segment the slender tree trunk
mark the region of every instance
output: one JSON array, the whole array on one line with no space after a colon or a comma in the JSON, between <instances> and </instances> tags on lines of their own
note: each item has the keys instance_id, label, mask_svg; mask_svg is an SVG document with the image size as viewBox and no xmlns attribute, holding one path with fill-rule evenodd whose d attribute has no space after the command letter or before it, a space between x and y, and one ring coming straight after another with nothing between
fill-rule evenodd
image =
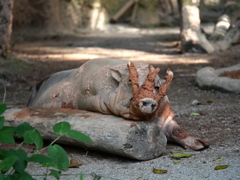
<instances>
[{"instance_id":1,"label":"slender tree trunk","mask_svg":"<svg viewBox=\"0 0 240 180\"><path fill-rule=\"evenodd\" d=\"M13 17L12 13L13 7L13 0L0 0L0 56L5 56L9 47L11 34L12 32L12 21Z\"/></svg>"},{"instance_id":2,"label":"slender tree trunk","mask_svg":"<svg viewBox=\"0 0 240 180\"><path fill-rule=\"evenodd\" d=\"M181 48L182 52L206 52L210 53L214 51L214 49L207 39L206 38L205 34L202 33L200 25L201 22L200 17L200 12L198 7L200 2L200 0L182 0L181 15L182 20L181 35Z\"/></svg>"}]
</instances>

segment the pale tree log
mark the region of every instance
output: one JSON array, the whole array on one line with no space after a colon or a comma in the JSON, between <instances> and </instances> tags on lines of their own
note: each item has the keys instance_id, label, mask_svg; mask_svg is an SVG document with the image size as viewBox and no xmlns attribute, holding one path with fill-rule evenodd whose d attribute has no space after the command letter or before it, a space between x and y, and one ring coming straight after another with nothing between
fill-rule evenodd
<instances>
[{"instance_id":1,"label":"pale tree log","mask_svg":"<svg viewBox=\"0 0 240 180\"><path fill-rule=\"evenodd\" d=\"M71 125L72 129L84 133L92 139L93 143L85 143L74 139L68 136L61 137L57 142L62 144L71 145L88 149L96 150L140 160L149 160L158 157L164 153L167 140L162 129L158 126L156 126L156 122L134 121L126 120L120 117L79 110L74 109L74 110L63 108L27 108L23 109L9 109L4 113L5 121L5 125L15 127L25 122L37 129L42 135L43 139L47 141L52 141L59 136L53 132L52 127L59 122L67 122Z\"/></svg>"},{"instance_id":2,"label":"pale tree log","mask_svg":"<svg viewBox=\"0 0 240 180\"><path fill-rule=\"evenodd\" d=\"M181 28L180 27L181 33L181 48L182 52L204 52L211 53L217 51L225 50L230 47L232 43L236 42L239 37L239 24L240 24L239 20L233 20L239 6L239 4L235 2L227 2L223 12L215 26L215 30L208 40L206 36L202 30L200 24L201 26L200 14L198 6L199 6L200 0L179 0L178 2L180 6Z\"/></svg>"},{"instance_id":3,"label":"pale tree log","mask_svg":"<svg viewBox=\"0 0 240 180\"><path fill-rule=\"evenodd\" d=\"M180 33L181 41L181 48L182 52L206 52L210 53L214 51L214 47L210 44L206 38L205 34L202 33L200 25L201 21L200 18L200 14L198 6L199 6L200 0L182 0L181 15L182 20L181 25L181 35Z\"/></svg>"},{"instance_id":4,"label":"pale tree log","mask_svg":"<svg viewBox=\"0 0 240 180\"><path fill-rule=\"evenodd\" d=\"M13 0L0 0L0 56L5 56L9 47L11 34L12 32L12 21L13 17L12 13L13 7Z\"/></svg>"}]
</instances>

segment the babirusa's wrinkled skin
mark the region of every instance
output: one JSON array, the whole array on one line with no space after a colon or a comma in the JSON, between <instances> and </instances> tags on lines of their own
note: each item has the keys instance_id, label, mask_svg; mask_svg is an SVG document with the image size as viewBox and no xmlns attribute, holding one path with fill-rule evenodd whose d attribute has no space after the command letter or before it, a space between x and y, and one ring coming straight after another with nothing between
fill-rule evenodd
<instances>
[{"instance_id":1,"label":"babirusa's wrinkled skin","mask_svg":"<svg viewBox=\"0 0 240 180\"><path fill-rule=\"evenodd\" d=\"M169 69L168 69L164 80L159 78L158 74L160 70L159 68L154 69L151 65L140 63L134 63L112 59L96 59L87 62L77 69L59 72L52 75L38 84L35 89L29 101L28 106L35 107L51 108L52 107L58 108L63 107L99 112L105 114L112 114L117 116L121 116L127 119L135 120L152 121L162 128L168 140L178 143L188 149L198 150L203 149L209 146L206 141L189 136L174 120L174 114L171 109L166 93L170 85L173 78L173 72Z\"/></svg>"}]
</instances>

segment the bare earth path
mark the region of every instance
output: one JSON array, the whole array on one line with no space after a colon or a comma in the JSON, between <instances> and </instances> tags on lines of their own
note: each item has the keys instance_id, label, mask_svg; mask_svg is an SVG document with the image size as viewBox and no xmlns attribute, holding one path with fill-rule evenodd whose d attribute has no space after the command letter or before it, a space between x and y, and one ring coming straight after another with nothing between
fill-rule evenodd
<instances>
[{"instance_id":1,"label":"bare earth path","mask_svg":"<svg viewBox=\"0 0 240 180\"><path fill-rule=\"evenodd\" d=\"M196 54L179 54L178 45L178 34L179 32L177 28L165 29L148 29L126 28L122 26L114 26L103 32L87 33L82 33L78 35L71 35L65 36L59 35L40 37L37 39L29 39L28 41L18 40L14 47L14 52L21 58L28 59L31 63L23 61L20 64L26 69L20 70L16 67L16 62L13 60L8 61L0 60L1 70L9 74L4 78L8 79L7 84L7 97L6 101L9 107L24 107L30 94L30 87L37 82L47 76L55 72L78 67L84 62L90 59L102 57L107 57L120 59L128 61L143 61L161 67L160 77L164 75L167 68L171 68L175 75L172 85L168 93L169 98L177 120L181 126L185 128L190 134L203 138L209 142L211 146L207 150L196 152L188 152L195 155L186 159L181 159L179 164L174 164L169 152L186 152L184 149L173 144L168 144L166 155L156 159L149 161L140 162L105 154L72 147L65 147L70 157L77 159L85 165L75 169L69 169L61 179L77 179L79 173L85 174L85 179L92 179L98 175L101 179L111 179L132 180L136 179L145 180L168 179L205 179L228 180L240 179L240 94L236 94L213 90L200 90L195 83L195 74L198 69L207 66L211 66L215 68L230 66L240 62L240 44L236 45L227 51L212 55ZM32 175L43 174L43 169L33 166L28 168ZM164 169L169 171L165 174L155 174L152 172L153 168ZM228 169L220 170L213 170L216 165L229 165ZM197 100L201 104L195 106L191 105L193 100ZM3 90L0 86L0 102ZM199 116L191 116L191 113L199 113ZM1 143L0 148L5 147ZM35 177L41 179L40 175ZM29 150L29 146L24 147Z\"/></svg>"}]
</instances>

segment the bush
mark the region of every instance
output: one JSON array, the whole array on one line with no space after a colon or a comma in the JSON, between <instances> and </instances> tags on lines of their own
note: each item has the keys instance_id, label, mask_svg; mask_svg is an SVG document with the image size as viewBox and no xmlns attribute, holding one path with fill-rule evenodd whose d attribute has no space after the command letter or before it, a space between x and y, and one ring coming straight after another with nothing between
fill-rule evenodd
<instances>
[{"instance_id":1,"label":"bush","mask_svg":"<svg viewBox=\"0 0 240 180\"><path fill-rule=\"evenodd\" d=\"M24 123L16 127L4 126L4 116L1 116L6 110L7 107L5 102L5 98L6 90L5 92L3 102L0 106L0 143L6 143L15 144L14 134L22 138L23 142L15 149L4 150L0 149L0 169L1 173L0 175L0 179L9 180L14 180L19 179L30 180L34 179L30 174L25 171L29 162L37 163L47 168L47 171L44 179L46 179L49 174L53 176L57 179L61 178L60 177L60 172L69 169L69 164L68 155L62 147L54 143L65 134L71 137L80 141L87 142L93 142L90 138L82 133L71 129L71 125L67 122L62 122L58 123L53 126L53 132L60 135L48 146L43 149L43 140L41 135L37 129L35 129L27 123ZM21 148L24 143L27 144L34 144L36 147L35 153L30 156ZM46 149L48 152L47 156L41 154L41 152Z\"/></svg>"}]
</instances>

